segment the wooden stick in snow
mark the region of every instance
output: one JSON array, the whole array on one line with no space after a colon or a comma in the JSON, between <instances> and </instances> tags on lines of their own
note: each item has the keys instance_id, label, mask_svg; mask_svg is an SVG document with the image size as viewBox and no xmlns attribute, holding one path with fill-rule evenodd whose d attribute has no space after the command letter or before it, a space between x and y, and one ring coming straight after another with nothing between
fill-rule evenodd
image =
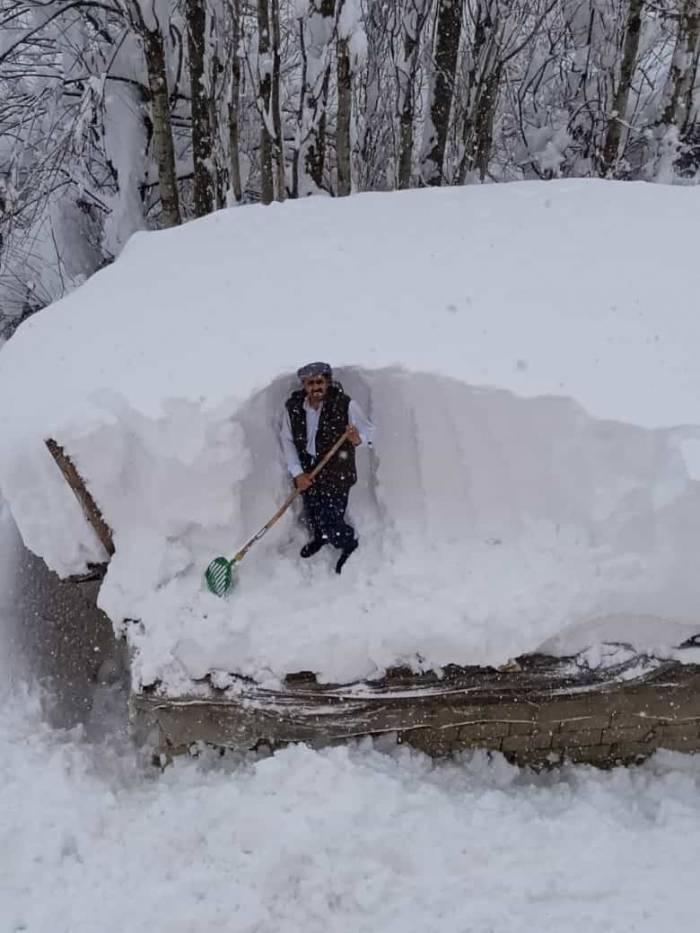
<instances>
[{"instance_id":1,"label":"wooden stick in snow","mask_svg":"<svg viewBox=\"0 0 700 933\"><path fill-rule=\"evenodd\" d=\"M68 484L77 498L88 521L97 535L105 550L110 557L115 553L111 530L104 520L100 510L91 495L72 461L61 446L54 440L50 438L44 442Z\"/></svg>"}]
</instances>

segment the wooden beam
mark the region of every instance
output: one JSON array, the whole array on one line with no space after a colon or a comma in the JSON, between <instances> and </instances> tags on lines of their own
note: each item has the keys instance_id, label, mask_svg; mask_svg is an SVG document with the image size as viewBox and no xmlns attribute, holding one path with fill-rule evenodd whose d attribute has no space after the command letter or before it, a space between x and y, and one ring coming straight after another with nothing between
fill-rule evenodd
<instances>
[{"instance_id":1,"label":"wooden beam","mask_svg":"<svg viewBox=\"0 0 700 933\"><path fill-rule=\"evenodd\" d=\"M100 510L87 488L85 483L70 458L56 441L50 438L44 442L61 472L80 504L84 514L110 558L115 552L111 530L104 520Z\"/></svg>"}]
</instances>

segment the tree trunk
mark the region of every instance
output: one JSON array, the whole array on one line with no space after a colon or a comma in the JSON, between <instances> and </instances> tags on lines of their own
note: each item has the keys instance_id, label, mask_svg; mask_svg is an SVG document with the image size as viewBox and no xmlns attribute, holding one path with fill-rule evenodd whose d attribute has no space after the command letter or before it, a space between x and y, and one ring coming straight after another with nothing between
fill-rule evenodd
<instances>
[{"instance_id":1,"label":"tree trunk","mask_svg":"<svg viewBox=\"0 0 700 933\"><path fill-rule=\"evenodd\" d=\"M281 69L280 48L279 0L271 0L271 25L273 58L272 65L272 82L271 95L272 117L274 135L276 197L277 201L284 201L286 194L284 143L281 114L280 97L280 73Z\"/></svg>"},{"instance_id":2,"label":"tree trunk","mask_svg":"<svg viewBox=\"0 0 700 933\"><path fill-rule=\"evenodd\" d=\"M623 123L625 121L629 96L635 71L641 33L641 20L644 0L629 0L625 30L625 35L619 82L614 95L612 111L609 116L607 131L601 154L601 167L603 175L614 175L620 154L620 145Z\"/></svg>"},{"instance_id":3,"label":"tree trunk","mask_svg":"<svg viewBox=\"0 0 700 933\"><path fill-rule=\"evenodd\" d=\"M301 69L299 102L297 110L297 134L292 159L292 179L291 198L299 198L299 166L301 157L304 116L306 107L307 67L308 68L303 19L299 19L299 41L301 60Z\"/></svg>"},{"instance_id":4,"label":"tree trunk","mask_svg":"<svg viewBox=\"0 0 700 933\"><path fill-rule=\"evenodd\" d=\"M335 0L311 0L310 12L304 25L305 75L304 105L299 135L300 139L300 167L307 181L299 180L299 193L305 195L323 187L326 143L326 108L330 78L329 50L334 26Z\"/></svg>"},{"instance_id":5,"label":"tree trunk","mask_svg":"<svg viewBox=\"0 0 700 933\"><path fill-rule=\"evenodd\" d=\"M669 76L670 93L662 118L662 123L667 126L677 126L682 133L686 130L692 111L693 88L697 74L700 30L700 0L684 0L680 16L678 31Z\"/></svg>"},{"instance_id":6,"label":"tree trunk","mask_svg":"<svg viewBox=\"0 0 700 933\"><path fill-rule=\"evenodd\" d=\"M226 158L221 129L222 117L221 107L225 96L222 86L225 80L224 74L225 68L219 54L219 35L216 30L211 38L214 48L212 52L209 81L210 90L207 101L211 139L212 162L211 167L214 205L214 209L220 209L226 206L226 193L230 175L226 165ZM216 27L216 20L212 26Z\"/></svg>"},{"instance_id":7,"label":"tree trunk","mask_svg":"<svg viewBox=\"0 0 700 933\"><path fill-rule=\"evenodd\" d=\"M458 0L440 0L438 12L435 58L435 71L430 112L430 126L422 162L422 179L424 184L432 186L440 186L444 178L444 162L449 122L453 98L457 60L460 41L462 17L462 3Z\"/></svg>"},{"instance_id":8,"label":"tree trunk","mask_svg":"<svg viewBox=\"0 0 700 933\"><path fill-rule=\"evenodd\" d=\"M458 176L459 183L464 184L470 174L477 170L482 183L487 175L492 145L493 123L500 93L500 86L503 69L502 50L502 32L497 5L482 1L478 4L471 53L471 65L468 75L468 89L463 131L463 151Z\"/></svg>"},{"instance_id":9,"label":"tree trunk","mask_svg":"<svg viewBox=\"0 0 700 933\"><path fill-rule=\"evenodd\" d=\"M305 165L307 173L319 189L323 188L323 179L325 167L327 114L326 109L330 76L330 64L325 68L319 96L314 100L314 121L310 144L307 149Z\"/></svg>"},{"instance_id":10,"label":"tree trunk","mask_svg":"<svg viewBox=\"0 0 700 933\"><path fill-rule=\"evenodd\" d=\"M207 92L204 83L204 62L206 35L206 17L205 0L186 0L186 13L189 68L191 91L191 112L194 179L193 191L194 211L195 216L201 217L213 210L213 187L211 169L213 155L212 148L212 139Z\"/></svg>"},{"instance_id":11,"label":"tree trunk","mask_svg":"<svg viewBox=\"0 0 700 933\"><path fill-rule=\"evenodd\" d=\"M270 114L272 75L272 65L270 53L270 41L268 0L257 0L258 36L258 107L261 117L260 156L261 188L261 200L263 204L270 204L274 198L274 189L272 163L272 142L270 130Z\"/></svg>"},{"instance_id":12,"label":"tree trunk","mask_svg":"<svg viewBox=\"0 0 700 933\"><path fill-rule=\"evenodd\" d=\"M230 97L228 105L230 179L230 187L236 202L240 203L243 197L240 164L240 102L241 70L239 46L240 42L240 0L232 0L230 9L231 17L231 39L233 50L231 64L230 89Z\"/></svg>"},{"instance_id":13,"label":"tree trunk","mask_svg":"<svg viewBox=\"0 0 700 933\"><path fill-rule=\"evenodd\" d=\"M336 139L337 177L337 196L346 196L350 194L352 189L351 144L350 132L351 126L351 106L352 79L348 43L346 38L339 38L337 42L337 87L338 101Z\"/></svg>"},{"instance_id":14,"label":"tree trunk","mask_svg":"<svg viewBox=\"0 0 700 933\"><path fill-rule=\"evenodd\" d=\"M465 108L462 135L463 150L458 173L458 184L464 184L471 173L478 169L481 181L485 179L491 146L493 119L498 99L502 66L498 36L499 24L492 14L491 4L482 0L476 4L474 35L470 52L471 62L467 77L468 83L465 99Z\"/></svg>"},{"instance_id":15,"label":"tree trunk","mask_svg":"<svg viewBox=\"0 0 700 933\"><path fill-rule=\"evenodd\" d=\"M493 123L499 95L502 66L500 61L491 72L483 77L478 87L472 113L469 118L471 128L460 172L460 183L464 183L468 174L473 171L478 171L480 180L484 181L487 175L492 143Z\"/></svg>"},{"instance_id":16,"label":"tree trunk","mask_svg":"<svg viewBox=\"0 0 700 933\"><path fill-rule=\"evenodd\" d=\"M412 167L414 140L414 129L415 85L420 45L420 37L425 19L426 0L407 0L409 7L403 14L401 29L402 59L396 66L396 73L398 92L397 104L399 127L399 154L397 180L399 190L411 187Z\"/></svg>"},{"instance_id":17,"label":"tree trunk","mask_svg":"<svg viewBox=\"0 0 700 933\"><path fill-rule=\"evenodd\" d=\"M144 29L141 33L144 46L151 99L155 156L158 168L159 187L162 209L163 225L167 227L179 225L181 221L169 100L163 36L159 29L153 30Z\"/></svg>"}]
</instances>

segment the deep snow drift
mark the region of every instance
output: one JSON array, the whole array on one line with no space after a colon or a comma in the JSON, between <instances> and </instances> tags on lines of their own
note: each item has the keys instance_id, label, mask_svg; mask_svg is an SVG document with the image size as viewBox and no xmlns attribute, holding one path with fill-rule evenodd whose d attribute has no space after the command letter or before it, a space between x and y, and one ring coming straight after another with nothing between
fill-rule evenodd
<instances>
[{"instance_id":1,"label":"deep snow drift","mask_svg":"<svg viewBox=\"0 0 700 933\"><path fill-rule=\"evenodd\" d=\"M407 192L224 211L176 230L134 236L119 261L64 300L26 322L0 353L3 428L0 452L0 482L26 544L62 574L79 571L102 552L41 441L53 435L73 457L114 531L116 550L100 599L112 620L139 619L129 627L138 684L161 678L175 691L210 670L241 671L265 680L301 668L335 681L371 676L390 664L494 663L538 645L585 620L614 613L653 615L699 630L700 579L693 560L700 542L700 392L697 241L700 230L700 192L694 189L582 181ZM290 516L253 550L242 567L240 588L228 602L202 591L201 572L213 555L233 552L271 515L288 488L275 430L297 364L324 357L377 424L376 450L363 453L350 511L363 543L339 580L331 571L331 553L304 564L296 555L305 534ZM654 628L659 646L666 642L663 625Z\"/></svg>"}]
</instances>

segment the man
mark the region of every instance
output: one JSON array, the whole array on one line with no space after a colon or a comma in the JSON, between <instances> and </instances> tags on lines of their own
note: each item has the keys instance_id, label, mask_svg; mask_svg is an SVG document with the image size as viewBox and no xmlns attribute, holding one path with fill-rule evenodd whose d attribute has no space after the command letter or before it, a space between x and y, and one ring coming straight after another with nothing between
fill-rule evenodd
<instances>
[{"instance_id":1,"label":"man","mask_svg":"<svg viewBox=\"0 0 700 933\"><path fill-rule=\"evenodd\" d=\"M347 396L339 383L333 382L330 364L317 362L303 366L297 373L303 387L294 391L286 402L281 429L281 442L287 466L297 489L302 491L305 521L313 537L300 551L302 558L310 558L328 542L341 551L335 569L339 574L348 558L359 545L353 528L345 520L349 491L356 481L355 447L363 443L372 445L373 427L356 402ZM308 474L347 429L349 438L313 481Z\"/></svg>"}]
</instances>

